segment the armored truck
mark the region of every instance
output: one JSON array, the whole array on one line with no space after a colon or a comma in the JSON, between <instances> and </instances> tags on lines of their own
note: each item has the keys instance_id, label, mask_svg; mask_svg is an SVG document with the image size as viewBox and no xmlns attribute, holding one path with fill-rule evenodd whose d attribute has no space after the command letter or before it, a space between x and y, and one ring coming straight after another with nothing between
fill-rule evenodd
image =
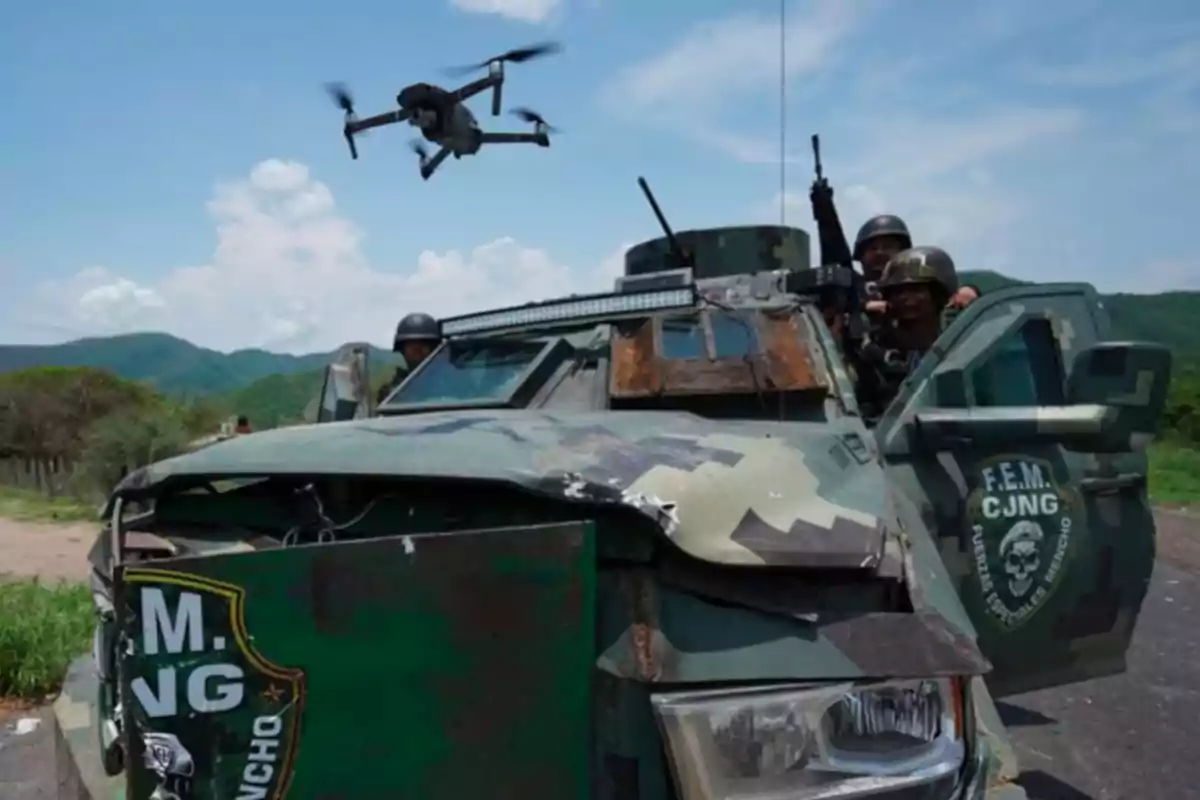
<instances>
[{"instance_id":1,"label":"armored truck","mask_svg":"<svg viewBox=\"0 0 1200 800\"><path fill-rule=\"evenodd\" d=\"M443 344L374 408L365 348L328 368L316 423L235 437L131 473L113 492L91 559L98 620L94 652L74 663L56 708L61 785L80 798L491 798L688 800L870 798L999 800L1026 796L993 698L1121 672L1156 557L1144 445L1155 435L1169 377L1170 355L1158 345L1110 341L1109 320L1093 288L1080 284L1022 285L982 296L943 333L875 426L863 424L849 368L820 308L824 290L849 284L840 269L810 266L808 234L794 227L750 226L685 231L632 247L614 290L443 319Z\"/></svg>"}]
</instances>

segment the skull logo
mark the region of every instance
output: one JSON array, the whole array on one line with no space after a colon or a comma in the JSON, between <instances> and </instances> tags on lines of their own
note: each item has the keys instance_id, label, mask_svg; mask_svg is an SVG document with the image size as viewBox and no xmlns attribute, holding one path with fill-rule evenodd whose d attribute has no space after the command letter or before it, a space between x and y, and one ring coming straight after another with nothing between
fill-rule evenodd
<instances>
[{"instance_id":1,"label":"skull logo","mask_svg":"<svg viewBox=\"0 0 1200 800\"><path fill-rule=\"evenodd\" d=\"M1008 587L1013 597L1020 598L1027 594L1032 586L1034 576L1040 565L1041 547L1045 537L1042 528L1036 521L1022 520L1014 524L1003 538L999 548L1005 573L1009 576Z\"/></svg>"}]
</instances>

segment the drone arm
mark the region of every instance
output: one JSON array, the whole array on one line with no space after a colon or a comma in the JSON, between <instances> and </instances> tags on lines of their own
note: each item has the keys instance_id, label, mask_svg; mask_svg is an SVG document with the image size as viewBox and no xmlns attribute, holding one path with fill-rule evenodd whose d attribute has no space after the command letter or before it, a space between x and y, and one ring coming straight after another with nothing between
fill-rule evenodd
<instances>
[{"instance_id":1,"label":"drone arm","mask_svg":"<svg viewBox=\"0 0 1200 800\"><path fill-rule=\"evenodd\" d=\"M470 98L487 90L487 89L500 86L503 80L502 76L496 75L489 75L485 77L467 84L450 94L454 102L460 103L464 102Z\"/></svg>"},{"instance_id":2,"label":"drone arm","mask_svg":"<svg viewBox=\"0 0 1200 800\"><path fill-rule=\"evenodd\" d=\"M374 128L406 121L412 116L410 111L402 109L393 111L359 120L351 120L346 123L345 132L349 136Z\"/></svg>"},{"instance_id":3,"label":"drone arm","mask_svg":"<svg viewBox=\"0 0 1200 800\"><path fill-rule=\"evenodd\" d=\"M479 141L483 144L530 143L545 146L549 146L548 136L544 134L533 133L486 132L481 134Z\"/></svg>"},{"instance_id":4,"label":"drone arm","mask_svg":"<svg viewBox=\"0 0 1200 800\"><path fill-rule=\"evenodd\" d=\"M428 180L431 175L435 172L451 153L451 149L443 146L433 157L427 160L423 160L421 164L421 175L424 180Z\"/></svg>"}]
</instances>

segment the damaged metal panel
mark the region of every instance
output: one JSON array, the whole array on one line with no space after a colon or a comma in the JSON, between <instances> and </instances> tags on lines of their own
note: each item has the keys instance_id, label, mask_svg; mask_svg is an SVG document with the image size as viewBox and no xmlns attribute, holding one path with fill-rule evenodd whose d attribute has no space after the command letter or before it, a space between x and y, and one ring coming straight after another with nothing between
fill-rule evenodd
<instances>
[{"instance_id":1,"label":"damaged metal panel","mask_svg":"<svg viewBox=\"0 0 1200 800\"><path fill-rule=\"evenodd\" d=\"M658 394L662 391L662 383L655 343L655 326L651 319L631 326L624 325L614 328L611 346L611 365L610 394L615 398L650 396Z\"/></svg>"},{"instance_id":2,"label":"damaged metal panel","mask_svg":"<svg viewBox=\"0 0 1200 800\"><path fill-rule=\"evenodd\" d=\"M588 798L596 583L593 526L580 522L425 536L412 536L172 560L120 568L118 605L125 644L119 661L130 741L129 797L140 800L168 792L183 798L379 797L433 799L493 796L498 786L513 797ZM353 753L355 758L329 758L330 753Z\"/></svg>"},{"instance_id":3,"label":"damaged metal panel","mask_svg":"<svg viewBox=\"0 0 1200 800\"><path fill-rule=\"evenodd\" d=\"M527 410L488 410L357 421L338 426L312 426L257 433L131 473L116 492L139 497L166 489L168 484L239 470L242 474L419 476L428 480L468 477L518 486L536 494L583 505L582 516L590 515L589 506L627 507L638 511L686 554L713 563L857 568L871 571L880 563L888 520L893 518L884 473L875 462L830 458L850 429L827 423L712 420L681 412L573 413L566 415Z\"/></svg>"},{"instance_id":4,"label":"damaged metal panel","mask_svg":"<svg viewBox=\"0 0 1200 800\"><path fill-rule=\"evenodd\" d=\"M634 329L613 332L611 393L614 398L648 397L658 395L741 394L769 391L828 391L829 383L814 362L794 313L788 312L738 314L739 319L756 329L759 342L756 352L716 359L715 337L711 314L705 313L699 316L705 344L705 358L673 358L664 352L662 330L664 318L650 319Z\"/></svg>"},{"instance_id":5,"label":"damaged metal panel","mask_svg":"<svg viewBox=\"0 0 1200 800\"><path fill-rule=\"evenodd\" d=\"M829 390L829 383L814 365L814 360L807 341L806 328L791 311L783 312L767 312L758 315L758 328L763 351L774 388L781 391Z\"/></svg>"},{"instance_id":6,"label":"damaged metal panel","mask_svg":"<svg viewBox=\"0 0 1200 800\"><path fill-rule=\"evenodd\" d=\"M992 667L979 650L970 631L961 629L934 611L848 613L827 611L786 616L779 611L769 615L658 586L648 574L634 573L602 576L602 597L608 598L600 610L599 633L603 649L597 661L599 668L621 678L646 683L698 683L728 681L819 681L911 677L983 675Z\"/></svg>"}]
</instances>

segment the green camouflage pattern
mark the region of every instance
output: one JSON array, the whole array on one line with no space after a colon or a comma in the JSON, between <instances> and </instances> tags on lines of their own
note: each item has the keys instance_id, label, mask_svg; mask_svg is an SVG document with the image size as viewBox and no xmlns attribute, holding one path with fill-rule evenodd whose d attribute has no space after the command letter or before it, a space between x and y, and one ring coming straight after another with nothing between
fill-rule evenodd
<instances>
[{"instance_id":1,"label":"green camouflage pattern","mask_svg":"<svg viewBox=\"0 0 1200 800\"><path fill-rule=\"evenodd\" d=\"M539 392L528 408L424 411L374 419L356 412L344 421L255 433L152 465L127 476L111 499L146 499L216 480L268 475L366 480L397 478L515 489L534 506L559 509L560 519L593 521L597 554L618 547L595 576L595 648L588 652L595 740L592 797L676 800L647 698L650 687L728 682L818 682L954 676L970 685L973 750L981 768L964 770L963 784L936 797L1002 800L1024 797L1012 781L1020 772L992 698L1121 671L1154 562L1154 528L1145 489L1145 444L1154 435L1171 363L1158 348L1107 343L1108 321L1091 286L1066 284L1009 289L983 296L957 316L907 379L873 431L857 415L846 369L816 307L797 297L754 297L752 302L790 309L810 343L811 369L837 378L806 420L706 418L686 411L608 411L608 398L571 385L570 402L554 405L555 391ZM306 650L267 629L312 627L313 564L328 559L348 596L324 594L351 628L361 615L399 630L422 619L446 632L476 625L483 611L441 607L427 595L414 608L405 582L382 579L391 552L398 570L417 536L431 531L409 509L386 512L386 534L280 550L256 537L153 566L241 587L253 646L282 674L300 669L313 704L323 649L310 634ZM695 254L702 298L747 271L785 269L787 260L807 268L807 248L785 228L760 226L680 233L683 245ZM629 275L672 266L664 238L633 247L626 258ZM268 528L279 512L250 494L215 513ZM124 680L165 668L135 652L126 658ZM549 726L570 764L576 735ZM118 602L126 632L136 633L135 608ZM631 529L648 531L643 550L626 550ZM542 782L523 796L571 796ZM576 340L605 341L609 326L600 324ZM308 732L302 732L294 786L301 780ZM508 717L499 709L483 716L497 732ZM336 384L337 399L361 397L351 385ZM547 660L573 652L562 643L543 652ZM1051 363L1057 380L1028 379ZM401 711L374 715L394 730ZM381 682L369 670L356 672L361 686ZM475 667L500 655L474 649ZM505 535L518 538L531 528L523 521ZM820 600L801 600L811 584Z\"/></svg>"},{"instance_id":2,"label":"green camouflage pattern","mask_svg":"<svg viewBox=\"0 0 1200 800\"><path fill-rule=\"evenodd\" d=\"M790 270L804 270L811 267L810 237L803 229L771 225L757 225L685 230L674 234L680 245L694 261L694 272L697 278L711 278L785 269ZM676 257L666 236L639 243L625 253L625 275L638 275L677 267Z\"/></svg>"},{"instance_id":3,"label":"green camouflage pattern","mask_svg":"<svg viewBox=\"0 0 1200 800\"><path fill-rule=\"evenodd\" d=\"M879 285L881 291L903 285L925 283L933 283L940 286L946 297L950 297L957 291L959 284L955 265L948 253L940 248L924 246L919 246L904 250L892 257L884 269Z\"/></svg>"},{"instance_id":4,"label":"green camouflage pattern","mask_svg":"<svg viewBox=\"0 0 1200 800\"><path fill-rule=\"evenodd\" d=\"M986 681L993 695L999 696L1121 672L1153 568L1155 553L1154 524L1146 486L1148 466L1144 449L1155 433L1170 372L1170 356L1154 345L1125 345L1118 375L1093 375L1094 348L1107 340L1109 322L1092 288L1074 283L1007 289L982 297L964 310L910 377L876 429L893 484L913 500L923 528L931 532L961 602L972 619L981 648L994 665ZM1020 378L1021 364L1033 345L1056 351L1069 377L1056 397Z\"/></svg>"}]
</instances>

